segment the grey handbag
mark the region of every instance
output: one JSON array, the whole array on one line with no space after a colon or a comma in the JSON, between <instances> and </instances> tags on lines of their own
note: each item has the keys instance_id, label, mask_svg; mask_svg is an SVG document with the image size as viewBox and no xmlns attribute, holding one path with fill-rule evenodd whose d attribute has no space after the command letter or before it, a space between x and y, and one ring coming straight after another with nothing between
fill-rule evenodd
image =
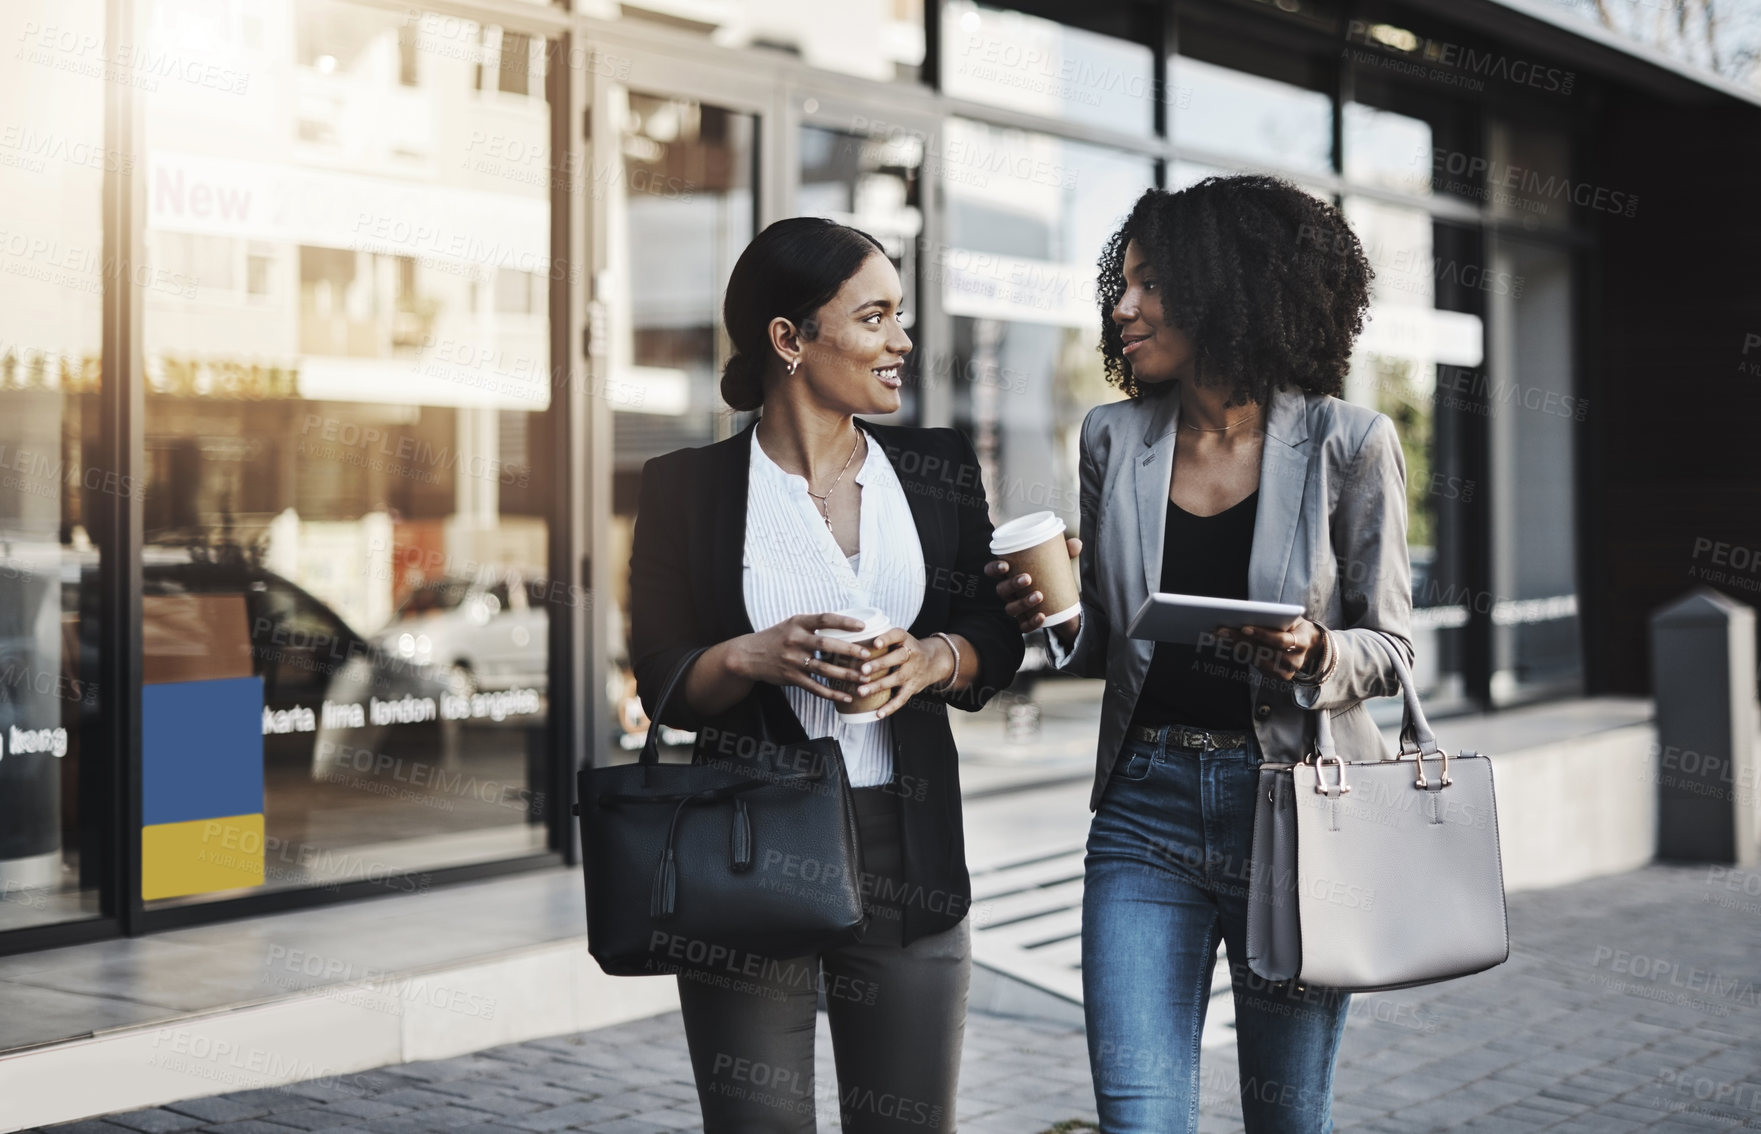
<instances>
[{"instance_id":1,"label":"grey handbag","mask_svg":"<svg viewBox=\"0 0 1761 1134\"><path fill-rule=\"evenodd\" d=\"M1262 978L1351 991L1385 990L1442 981L1488 969L1508 959L1509 945L1491 760L1470 750L1451 758L1438 747L1403 659L1389 646L1406 703L1399 751L1393 755L1335 752L1328 711L1317 712L1315 751L1298 763L1267 763L1260 766L1251 855L1247 937L1247 965Z\"/></svg>"}]
</instances>

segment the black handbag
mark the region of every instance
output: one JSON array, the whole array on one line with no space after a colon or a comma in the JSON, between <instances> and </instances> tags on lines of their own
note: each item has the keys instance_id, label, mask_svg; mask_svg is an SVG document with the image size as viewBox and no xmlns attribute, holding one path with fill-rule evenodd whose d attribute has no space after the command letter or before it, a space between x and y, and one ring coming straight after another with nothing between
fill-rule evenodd
<instances>
[{"instance_id":1,"label":"black handbag","mask_svg":"<svg viewBox=\"0 0 1761 1134\"><path fill-rule=\"evenodd\" d=\"M767 737L729 737L710 727L699 732L694 764L660 764L657 739L666 708L702 649L687 655L671 673L658 701L638 764L581 768L577 778L590 953L608 975L643 975L724 967L743 952L778 958L802 956L859 940L866 928L857 822L841 748L834 737L776 742ZM756 695L781 691L761 684Z\"/></svg>"}]
</instances>

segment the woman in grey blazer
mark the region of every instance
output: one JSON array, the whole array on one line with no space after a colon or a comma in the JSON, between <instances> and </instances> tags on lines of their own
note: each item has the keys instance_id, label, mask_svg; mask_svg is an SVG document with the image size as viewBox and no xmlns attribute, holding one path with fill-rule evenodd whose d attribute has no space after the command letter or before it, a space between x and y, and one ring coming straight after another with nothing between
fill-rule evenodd
<instances>
[{"instance_id":1,"label":"woman in grey blazer","mask_svg":"<svg viewBox=\"0 0 1761 1134\"><path fill-rule=\"evenodd\" d=\"M1368 301L1369 268L1357 239L1335 207L1269 177L1212 178L1177 193L1146 191L1101 257L1102 351L1108 376L1129 398L1093 408L1081 428L1080 532L1081 617L1047 630L1048 645L1061 671L1106 679L1085 874L1083 971L1091 1066L1106 1134L1196 1130L1199 1101L1199 1047L1218 942L1226 944L1234 993L1242 1110L1249 1133L1330 1131L1331 1077L1348 1001L1341 993L1257 979L1245 965L1245 916L1256 769L1263 760L1298 761L1310 750L1315 712L1328 712L1341 749L1379 752L1383 741L1361 702L1399 691L1387 648L1412 661L1405 471L1401 447L1389 417L1338 399ZM1153 590L1296 603L1306 612L1290 629L1221 628L1194 647L1129 638L1125 624ZM1024 632L1044 622L1032 578L997 560L987 567Z\"/></svg>"}]
</instances>

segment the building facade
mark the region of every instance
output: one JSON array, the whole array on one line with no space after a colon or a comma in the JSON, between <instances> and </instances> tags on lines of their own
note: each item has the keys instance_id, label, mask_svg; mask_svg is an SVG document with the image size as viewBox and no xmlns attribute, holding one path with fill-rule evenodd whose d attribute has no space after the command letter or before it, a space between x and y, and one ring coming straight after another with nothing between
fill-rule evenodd
<instances>
[{"instance_id":1,"label":"building facade","mask_svg":"<svg viewBox=\"0 0 1761 1134\"><path fill-rule=\"evenodd\" d=\"M1141 191L1233 171L1272 172L1342 206L1377 274L1346 397L1392 415L1406 445L1419 681L1437 714L1644 687L1644 614L1691 585L1761 591L1761 479L1741 453L1761 404L1761 324L1754 279L1757 102L1742 25L1643 43L1640 24L1593 25L1559 4L1222 0L992 6L965 0L675 0L402 4L362 0L24 0L1 17L13 57L0 88L0 953L576 861L567 804L579 764L627 758L645 728L625 661L627 560L641 467L650 456L731 436L747 421L719 404L720 295L735 256L766 222L795 214L830 216L872 232L901 271L915 353L900 421L963 428L979 448L994 520L1050 508L1076 523L1077 430L1087 406L1112 397L1096 353L1095 261Z\"/></svg>"}]
</instances>

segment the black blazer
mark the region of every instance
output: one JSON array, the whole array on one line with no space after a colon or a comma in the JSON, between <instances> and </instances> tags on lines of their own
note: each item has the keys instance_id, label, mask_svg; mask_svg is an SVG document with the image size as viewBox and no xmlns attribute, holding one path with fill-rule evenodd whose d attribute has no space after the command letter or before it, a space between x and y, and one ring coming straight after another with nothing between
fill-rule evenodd
<instances>
[{"instance_id":1,"label":"black blazer","mask_svg":"<svg viewBox=\"0 0 1761 1134\"><path fill-rule=\"evenodd\" d=\"M970 687L946 696L923 692L891 717L894 740L894 791L901 799L904 875L904 941L951 928L969 912L970 884L965 859L957 753L946 715L947 705L974 712L1012 682L1024 654L1024 638L984 573L992 530L975 450L956 430L884 426L856 419L889 457L905 491L924 555L926 584L921 610L908 631L919 639L939 630L964 636L980 655L981 671ZM752 426L730 439L700 448L679 450L650 460L644 469L630 565L630 657L642 703L649 714L670 672L689 651L753 632L743 596L743 566ZM664 724L697 732L696 760L715 756L715 739L767 736L778 741L805 740L803 730L781 687L759 682L749 696L715 717L703 718L674 698Z\"/></svg>"}]
</instances>

